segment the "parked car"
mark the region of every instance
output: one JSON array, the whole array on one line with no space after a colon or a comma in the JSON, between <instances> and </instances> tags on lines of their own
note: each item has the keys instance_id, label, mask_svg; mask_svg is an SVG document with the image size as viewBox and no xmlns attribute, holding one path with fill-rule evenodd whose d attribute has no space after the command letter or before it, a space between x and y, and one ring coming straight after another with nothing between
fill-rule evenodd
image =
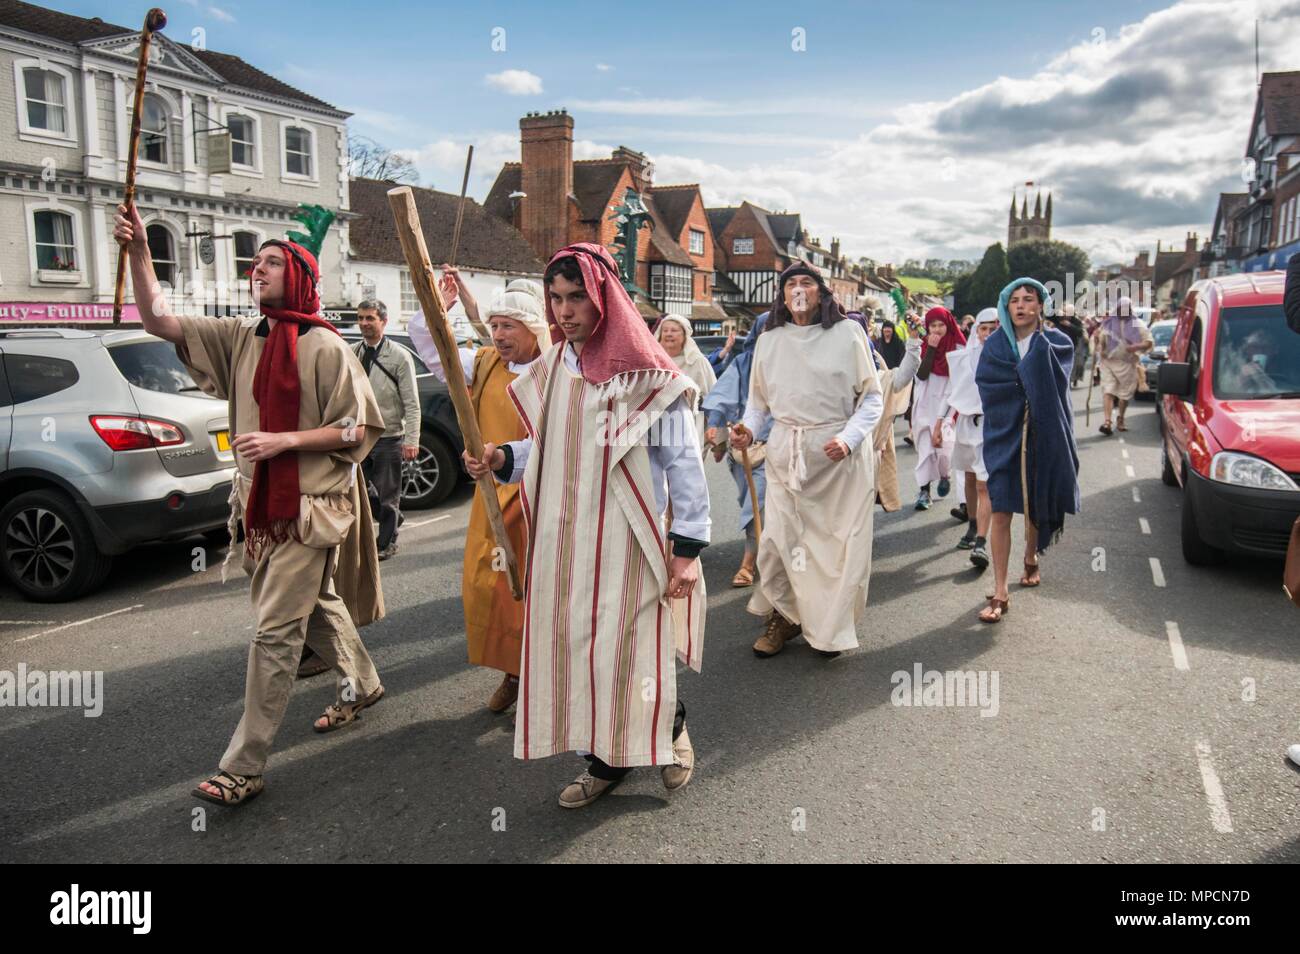
<instances>
[{"instance_id":1,"label":"parked car","mask_svg":"<svg viewBox=\"0 0 1300 954\"><path fill-rule=\"evenodd\" d=\"M0 330L0 502L0 571L26 598L43 603L73 600L102 584L115 557L142 543L178 539L200 532L223 533L229 513L228 502L234 468L226 402L203 395L169 343L139 331L93 332L61 329Z\"/></svg>"},{"instance_id":2,"label":"parked car","mask_svg":"<svg viewBox=\"0 0 1300 954\"><path fill-rule=\"evenodd\" d=\"M1300 336L1288 329L1282 310L1284 272L1272 271L1218 277L1193 284L1180 308L1168 359L1158 371L1163 482L1183 487L1181 539L1184 559L1198 565L1213 563L1228 553L1269 558L1285 555L1292 524L1300 513Z\"/></svg>"},{"instance_id":3,"label":"parked car","mask_svg":"<svg viewBox=\"0 0 1300 954\"><path fill-rule=\"evenodd\" d=\"M404 461L403 469L402 508L419 509L432 507L446 498L462 479L468 479L460 462L460 455L464 446L454 408L445 384L425 366L415 350L408 335L403 332L385 333L385 336L411 353L417 371L417 387L421 402L422 416L419 456L413 461ZM351 345L361 340L360 331L354 328L341 328L340 333Z\"/></svg>"},{"instance_id":4,"label":"parked car","mask_svg":"<svg viewBox=\"0 0 1300 954\"><path fill-rule=\"evenodd\" d=\"M1150 329L1154 342L1153 350L1142 354L1140 360L1140 370L1145 376L1149 391L1144 395L1139 393L1139 397L1148 397L1155 401L1158 382L1158 368L1168 357L1168 350L1177 324L1176 320L1160 320L1151 325Z\"/></svg>"}]
</instances>

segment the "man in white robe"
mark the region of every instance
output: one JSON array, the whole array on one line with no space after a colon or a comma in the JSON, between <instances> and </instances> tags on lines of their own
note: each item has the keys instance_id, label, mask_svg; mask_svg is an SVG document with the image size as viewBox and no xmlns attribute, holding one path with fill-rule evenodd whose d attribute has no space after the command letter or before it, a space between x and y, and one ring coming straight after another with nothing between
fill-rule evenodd
<instances>
[{"instance_id":1,"label":"man in white robe","mask_svg":"<svg viewBox=\"0 0 1300 954\"><path fill-rule=\"evenodd\" d=\"M799 262L784 271L770 318L756 345L743 428L733 429L732 446L748 448L754 434L772 418L766 461L768 482L758 556L759 584L747 607L750 613L766 617L765 629L752 648L759 657L772 657L800 633L824 657L857 647L856 624L866 604L871 564L875 452L870 436L883 411L881 387L866 335L856 322L849 321L818 273Z\"/></svg>"}]
</instances>

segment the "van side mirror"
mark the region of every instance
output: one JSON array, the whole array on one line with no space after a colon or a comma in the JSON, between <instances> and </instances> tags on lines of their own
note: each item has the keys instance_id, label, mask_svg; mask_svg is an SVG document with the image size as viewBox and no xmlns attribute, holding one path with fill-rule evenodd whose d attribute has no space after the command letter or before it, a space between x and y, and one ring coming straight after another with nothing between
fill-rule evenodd
<instances>
[{"instance_id":1,"label":"van side mirror","mask_svg":"<svg viewBox=\"0 0 1300 954\"><path fill-rule=\"evenodd\" d=\"M1190 400L1194 395L1194 381L1190 364L1186 362L1178 362L1166 361L1159 366L1157 374L1157 388L1160 395L1167 395Z\"/></svg>"}]
</instances>

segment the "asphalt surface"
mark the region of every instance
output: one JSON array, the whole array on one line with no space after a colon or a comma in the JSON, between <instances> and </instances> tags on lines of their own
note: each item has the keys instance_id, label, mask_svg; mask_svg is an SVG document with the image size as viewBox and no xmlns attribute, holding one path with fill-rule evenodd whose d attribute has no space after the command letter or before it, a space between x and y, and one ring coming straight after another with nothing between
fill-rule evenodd
<instances>
[{"instance_id":1,"label":"asphalt surface","mask_svg":"<svg viewBox=\"0 0 1300 954\"><path fill-rule=\"evenodd\" d=\"M1011 613L996 627L975 620L993 571L978 575L955 544L963 528L948 515L952 496L927 512L876 513L874 572L858 650L828 662L799 641L775 658L760 661L749 649L761 626L729 583L742 551L733 485L723 466L710 464L715 543L702 557L710 594L703 673L678 676L698 763L691 785L669 796L654 770L642 769L587 810L561 811L555 796L583 765L573 754L525 764L513 759L509 720L484 708L499 676L467 665L459 593L461 548L470 505L466 489L438 510L409 513L398 557L382 566L389 617L362 632L389 694L356 725L327 736L311 732L311 722L334 696L329 675L297 684L258 800L236 810L201 804L188 791L214 769L240 713L252 617L242 573L220 583L221 550L205 552L206 569L194 570L196 541L148 548L120 559L104 590L73 604L36 605L0 590L0 670L103 670L103 711L94 719L73 708L0 708L0 856L9 861L967 861L1132 862L1300 861L1300 775L1285 762L1286 745L1300 740L1300 626L1280 587L1281 564L1244 562L1203 570L1183 563L1178 534L1180 491L1160 484L1157 421L1150 404L1138 404L1123 440L1083 431L1083 391L1076 391L1084 511L1043 559L1043 587L1012 590ZM917 667L997 678L996 705L898 706L895 675ZM914 497L913 453L899 441L904 493ZM1187 668L1178 668L1171 623L1180 639Z\"/></svg>"}]
</instances>

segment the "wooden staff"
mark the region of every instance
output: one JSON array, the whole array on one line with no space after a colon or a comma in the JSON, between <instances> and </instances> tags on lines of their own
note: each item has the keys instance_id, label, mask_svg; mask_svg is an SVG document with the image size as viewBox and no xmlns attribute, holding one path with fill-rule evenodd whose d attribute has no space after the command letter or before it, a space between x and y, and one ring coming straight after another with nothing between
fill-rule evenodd
<instances>
[{"instance_id":1,"label":"wooden staff","mask_svg":"<svg viewBox=\"0 0 1300 954\"><path fill-rule=\"evenodd\" d=\"M741 448L742 464L751 502L755 532L755 539L756 543L761 539L762 531L762 521L759 502L751 464L748 453L748 448ZM742 423L737 422L729 426L743 433L749 433L753 436Z\"/></svg>"},{"instance_id":2,"label":"wooden staff","mask_svg":"<svg viewBox=\"0 0 1300 954\"><path fill-rule=\"evenodd\" d=\"M448 265L453 268L456 263L467 193L467 189L471 166L474 147L470 145L468 150L454 231L451 251ZM470 315L467 307L466 316L477 333L485 340L490 339L490 330L479 320Z\"/></svg>"},{"instance_id":3,"label":"wooden staff","mask_svg":"<svg viewBox=\"0 0 1300 954\"><path fill-rule=\"evenodd\" d=\"M440 358L466 450L476 458L482 458L484 449L480 430L471 402L455 340L434 276L411 187L403 186L389 190L387 194L415 291ZM495 542L506 557L506 566L513 599L522 600L524 594L516 557L507 534L493 476L488 473L477 480Z\"/></svg>"},{"instance_id":4,"label":"wooden staff","mask_svg":"<svg viewBox=\"0 0 1300 954\"><path fill-rule=\"evenodd\" d=\"M1088 371L1089 379L1088 389L1085 401L1085 427L1090 427L1090 402L1094 384L1099 354L1103 346L1105 335L1104 331L1099 330L1097 333L1097 339L1096 346L1093 352L1092 368Z\"/></svg>"},{"instance_id":5,"label":"wooden staff","mask_svg":"<svg viewBox=\"0 0 1300 954\"><path fill-rule=\"evenodd\" d=\"M167 22L166 14L159 8L151 8L146 15L141 33L135 85L123 204L129 208L134 204L138 148L140 139L144 90L153 33L163 29ZM125 274L128 255L125 244L120 249L116 276L113 321L115 325L120 324L125 294Z\"/></svg>"}]
</instances>

